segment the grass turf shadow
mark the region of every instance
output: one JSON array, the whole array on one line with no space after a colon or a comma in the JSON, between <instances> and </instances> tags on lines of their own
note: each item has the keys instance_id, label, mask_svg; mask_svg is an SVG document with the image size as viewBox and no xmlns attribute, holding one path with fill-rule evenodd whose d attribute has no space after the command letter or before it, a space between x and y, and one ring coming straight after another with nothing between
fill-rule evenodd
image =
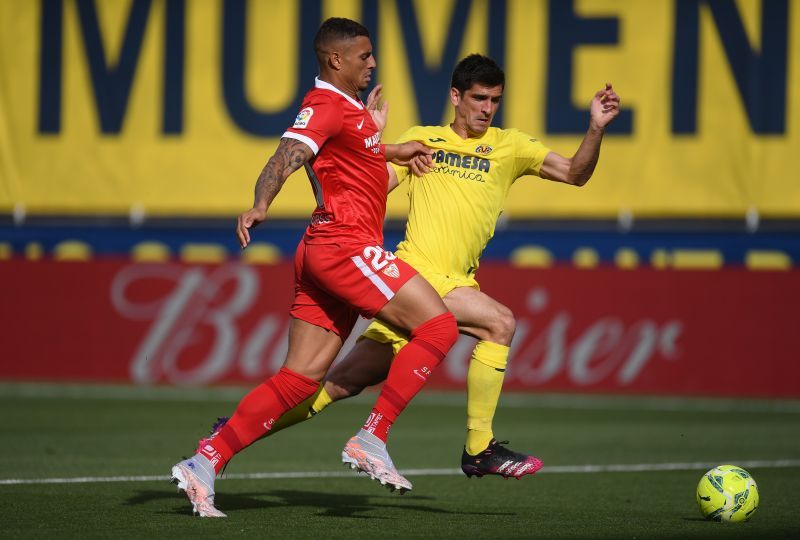
<instances>
[{"instance_id":1,"label":"grass turf shadow","mask_svg":"<svg viewBox=\"0 0 800 540\"><path fill-rule=\"evenodd\" d=\"M273 508L290 508L307 507L320 517L343 517L363 519L388 519L380 515L364 515L365 512L383 509L398 509L437 514L461 515L514 516L514 512L462 512L443 509L430 505L437 500L433 497L417 495L401 495L379 494L374 495L352 494L335 494L298 490L269 490L261 492L237 492L217 493L215 502L218 508L226 513L239 511L258 510ZM183 493L177 494L173 491L165 490L138 490L123 503L127 506L141 505L158 500L174 500L181 503L175 505L173 510L160 512L189 515L193 514L191 508Z\"/></svg>"}]
</instances>

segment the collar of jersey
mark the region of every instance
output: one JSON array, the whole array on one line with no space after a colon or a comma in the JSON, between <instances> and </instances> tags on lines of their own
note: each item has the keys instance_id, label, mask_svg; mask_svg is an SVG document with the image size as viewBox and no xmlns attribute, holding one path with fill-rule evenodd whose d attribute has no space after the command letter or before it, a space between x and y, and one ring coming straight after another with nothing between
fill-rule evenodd
<instances>
[{"instance_id":1,"label":"collar of jersey","mask_svg":"<svg viewBox=\"0 0 800 540\"><path fill-rule=\"evenodd\" d=\"M453 136L456 141L463 143L470 143L479 142L483 140L487 135L492 126L490 126L484 134L477 138L469 137L463 140L460 135L454 131L450 123L444 126L448 133Z\"/></svg>"},{"instance_id":2,"label":"collar of jersey","mask_svg":"<svg viewBox=\"0 0 800 540\"><path fill-rule=\"evenodd\" d=\"M319 77L315 77L315 87L332 91L341 95L342 96L359 109L363 109L363 106L361 102L355 100L346 94L341 91L333 85L327 82L320 80Z\"/></svg>"}]
</instances>

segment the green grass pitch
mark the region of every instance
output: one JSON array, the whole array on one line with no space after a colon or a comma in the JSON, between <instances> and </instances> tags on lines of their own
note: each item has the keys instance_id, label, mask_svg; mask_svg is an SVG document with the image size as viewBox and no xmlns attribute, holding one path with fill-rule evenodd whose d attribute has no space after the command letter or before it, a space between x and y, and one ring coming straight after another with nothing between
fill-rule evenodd
<instances>
[{"instance_id":1,"label":"green grass pitch","mask_svg":"<svg viewBox=\"0 0 800 540\"><path fill-rule=\"evenodd\" d=\"M510 448L533 451L546 461L543 471L519 481L491 477L467 479L457 471L463 441L464 395L423 391L394 426L389 449L400 470L409 470L414 491L401 497L341 467L339 457L342 446L368 414L374 393L336 404L315 419L255 444L232 461L225 477L217 482L217 506L229 515L227 520L194 519L188 503L165 478L172 464L193 451L193 444L217 416L230 414L244 389L142 389L131 387L0 384L3 458L0 462L0 512L4 538L182 537L375 538L800 538L800 512L796 506L800 475L800 401L627 398L554 395L504 395L494 424L497 436L511 440ZM750 522L735 524L704 522L695 504L694 491L701 474L713 464L742 464L755 476L762 503ZM599 473L586 471L584 465L601 465ZM276 478L274 473L298 473L297 477ZM109 477L138 477L105 482ZM95 479L76 483L81 476Z\"/></svg>"}]
</instances>

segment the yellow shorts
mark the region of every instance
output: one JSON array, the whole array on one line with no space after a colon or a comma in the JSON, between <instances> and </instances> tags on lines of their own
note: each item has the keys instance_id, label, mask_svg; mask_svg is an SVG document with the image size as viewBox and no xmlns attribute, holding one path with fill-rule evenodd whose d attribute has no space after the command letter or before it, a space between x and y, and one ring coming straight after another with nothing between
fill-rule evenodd
<instances>
[{"instance_id":1,"label":"yellow shorts","mask_svg":"<svg viewBox=\"0 0 800 540\"><path fill-rule=\"evenodd\" d=\"M443 298L454 289L461 287L469 287L480 291L480 287L474 276L452 275L445 275L431 269L405 252L397 252L397 256L409 264L432 285L439 295ZM368 338L379 343L391 343L395 355L409 342L407 333L377 319L373 319L371 323L358 339Z\"/></svg>"}]
</instances>

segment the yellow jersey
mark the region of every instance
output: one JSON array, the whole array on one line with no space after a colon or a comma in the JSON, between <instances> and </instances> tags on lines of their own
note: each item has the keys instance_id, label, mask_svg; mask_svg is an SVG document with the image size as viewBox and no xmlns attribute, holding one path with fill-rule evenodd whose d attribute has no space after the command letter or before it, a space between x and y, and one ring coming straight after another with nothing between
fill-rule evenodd
<instances>
[{"instance_id":1,"label":"yellow jersey","mask_svg":"<svg viewBox=\"0 0 800 540\"><path fill-rule=\"evenodd\" d=\"M502 212L507 193L516 179L525 175L538 175L541 165L550 150L535 138L516 129L489 128L480 138L463 139L448 126L416 126L403 133L398 142L419 140L433 150L433 169L422 177L414 177L408 168L393 165L399 181L409 181L408 195L410 204L405 237L395 251L401 258L421 264L446 276L472 276L477 269L482 251L493 236L497 220Z\"/></svg>"}]
</instances>

